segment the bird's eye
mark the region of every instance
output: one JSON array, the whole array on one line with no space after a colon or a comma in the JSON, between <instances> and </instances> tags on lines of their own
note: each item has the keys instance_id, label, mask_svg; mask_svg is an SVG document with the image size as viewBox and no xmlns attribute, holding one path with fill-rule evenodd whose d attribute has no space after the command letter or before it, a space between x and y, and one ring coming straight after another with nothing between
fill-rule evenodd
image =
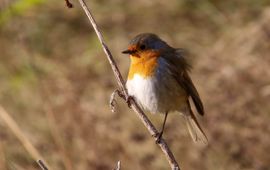
<instances>
[{"instance_id":1,"label":"bird's eye","mask_svg":"<svg viewBox=\"0 0 270 170\"><path fill-rule=\"evenodd\" d=\"M145 50L146 48L147 47L143 44L142 45L141 44L139 48L141 49L139 50Z\"/></svg>"}]
</instances>

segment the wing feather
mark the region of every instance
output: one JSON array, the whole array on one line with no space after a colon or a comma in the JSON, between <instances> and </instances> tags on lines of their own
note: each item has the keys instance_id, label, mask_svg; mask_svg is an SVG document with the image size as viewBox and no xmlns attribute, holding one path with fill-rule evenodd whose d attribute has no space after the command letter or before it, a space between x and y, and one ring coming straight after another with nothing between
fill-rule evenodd
<instances>
[{"instance_id":1,"label":"wing feather","mask_svg":"<svg viewBox=\"0 0 270 170\"><path fill-rule=\"evenodd\" d=\"M187 93L192 99L195 106L197 110L200 115L204 115L204 109L203 104L200 98L199 94L192 81L189 75L188 76L188 72L191 68L191 65L187 62L186 53L187 52L182 49L172 49L169 53L167 50L166 55L160 55L168 62L168 66L172 75L176 80L179 84Z\"/></svg>"}]
</instances>

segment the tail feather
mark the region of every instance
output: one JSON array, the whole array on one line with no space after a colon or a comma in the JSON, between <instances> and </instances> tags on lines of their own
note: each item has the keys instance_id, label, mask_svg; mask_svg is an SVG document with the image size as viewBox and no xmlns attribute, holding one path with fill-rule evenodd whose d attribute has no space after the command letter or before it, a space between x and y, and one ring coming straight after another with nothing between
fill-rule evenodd
<instances>
[{"instance_id":1,"label":"tail feather","mask_svg":"<svg viewBox=\"0 0 270 170\"><path fill-rule=\"evenodd\" d=\"M206 136L195 117L192 112L190 115L185 115L186 122L188 129L189 132L192 138L195 143L200 142L206 144L208 144L208 140Z\"/></svg>"}]
</instances>

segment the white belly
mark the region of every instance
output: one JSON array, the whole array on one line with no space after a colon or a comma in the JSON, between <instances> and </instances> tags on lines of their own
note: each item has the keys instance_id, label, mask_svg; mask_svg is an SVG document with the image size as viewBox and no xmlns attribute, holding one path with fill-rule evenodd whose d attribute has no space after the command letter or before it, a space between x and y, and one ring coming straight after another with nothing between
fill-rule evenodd
<instances>
[{"instance_id":1,"label":"white belly","mask_svg":"<svg viewBox=\"0 0 270 170\"><path fill-rule=\"evenodd\" d=\"M179 85L172 79L164 78L164 76L159 76L148 78L144 78L137 74L135 74L132 80L128 80L126 84L126 85L129 95L135 97L136 101L146 110L152 113L163 113L171 111L182 111L184 106L186 106L186 95L185 93Z\"/></svg>"},{"instance_id":2,"label":"white belly","mask_svg":"<svg viewBox=\"0 0 270 170\"><path fill-rule=\"evenodd\" d=\"M156 92L156 83L152 82L154 81L153 78L150 78L146 79L137 74L135 74L132 80L128 80L126 84L126 85L129 95L135 97L136 100L143 108L144 109L154 113L157 113L158 104Z\"/></svg>"}]
</instances>

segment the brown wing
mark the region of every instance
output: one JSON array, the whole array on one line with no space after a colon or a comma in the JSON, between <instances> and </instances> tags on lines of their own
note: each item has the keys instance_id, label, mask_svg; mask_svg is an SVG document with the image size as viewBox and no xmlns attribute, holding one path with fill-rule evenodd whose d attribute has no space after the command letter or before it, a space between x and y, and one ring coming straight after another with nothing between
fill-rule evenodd
<instances>
[{"instance_id":1,"label":"brown wing","mask_svg":"<svg viewBox=\"0 0 270 170\"><path fill-rule=\"evenodd\" d=\"M203 104L197 91L192 81L187 72L184 72L183 76L182 77L178 76L177 75L176 79L178 82L185 90L191 97L197 110L199 114L204 115L204 109Z\"/></svg>"},{"instance_id":2,"label":"brown wing","mask_svg":"<svg viewBox=\"0 0 270 170\"><path fill-rule=\"evenodd\" d=\"M191 68L192 67L188 64L187 60L184 55L186 53L181 49L182 50L176 49L178 50L173 50L169 53L171 54L169 56L167 51L166 55L162 55L163 58L168 62L168 66L172 75L176 80L179 84L187 93L192 99L197 110L200 115L204 115L204 109L203 104L197 91L191 79L188 74L188 72Z\"/></svg>"}]
</instances>

